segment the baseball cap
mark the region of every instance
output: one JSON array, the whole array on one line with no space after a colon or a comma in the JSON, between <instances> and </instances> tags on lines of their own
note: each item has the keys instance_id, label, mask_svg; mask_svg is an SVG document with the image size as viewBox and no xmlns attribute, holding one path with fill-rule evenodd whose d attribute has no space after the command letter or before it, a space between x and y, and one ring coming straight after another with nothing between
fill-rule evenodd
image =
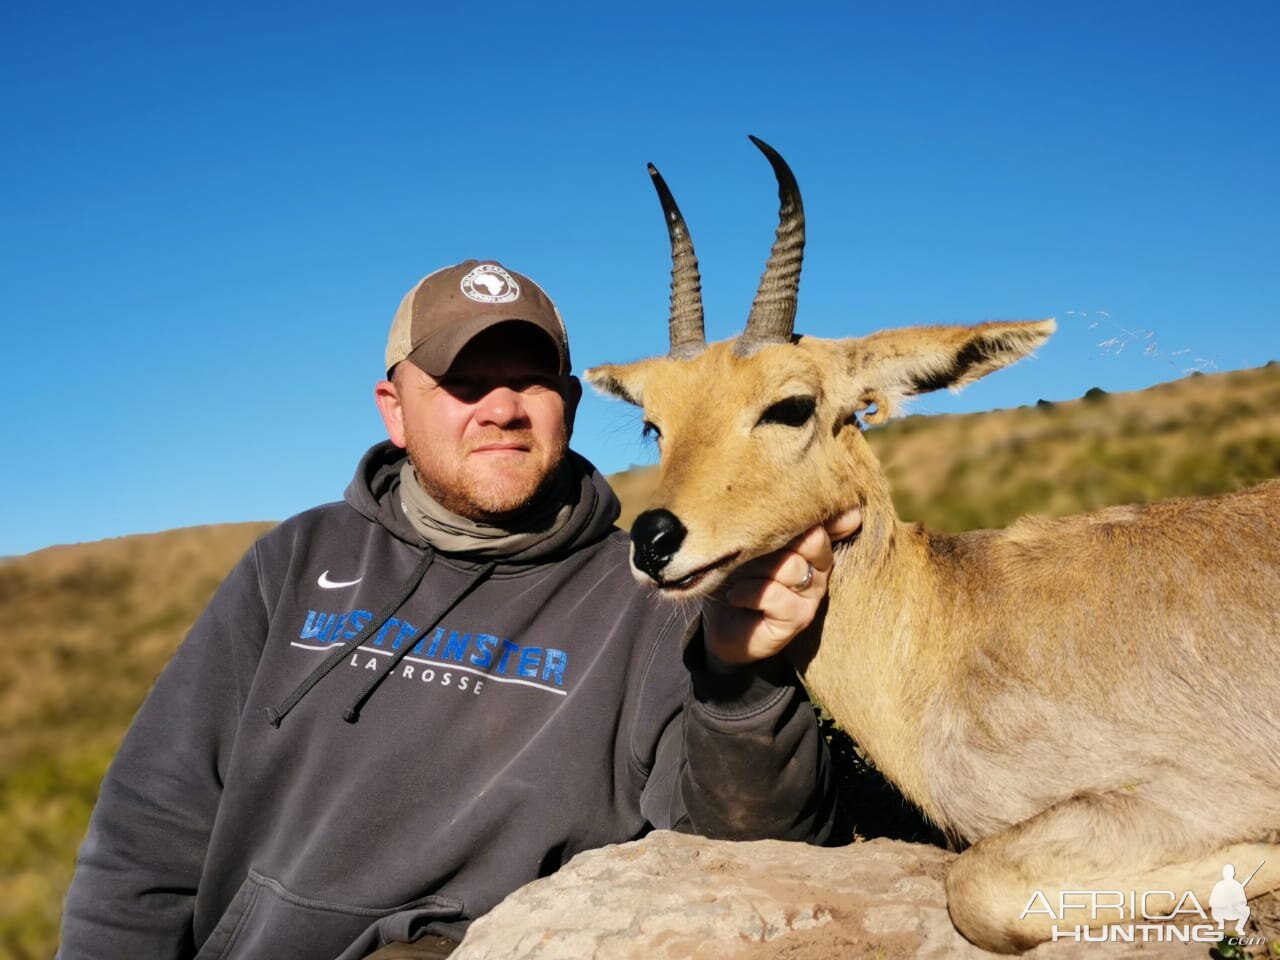
<instances>
[{"instance_id":1,"label":"baseball cap","mask_svg":"<svg viewBox=\"0 0 1280 960\"><path fill-rule=\"evenodd\" d=\"M497 261L473 259L435 271L418 282L404 297L395 313L388 340L385 359L388 372L406 358L435 378L445 374L460 351L475 336L493 326L510 321L523 321L543 330L554 346L562 375L571 370L566 330L562 318L547 294L528 277L506 269Z\"/></svg>"}]
</instances>

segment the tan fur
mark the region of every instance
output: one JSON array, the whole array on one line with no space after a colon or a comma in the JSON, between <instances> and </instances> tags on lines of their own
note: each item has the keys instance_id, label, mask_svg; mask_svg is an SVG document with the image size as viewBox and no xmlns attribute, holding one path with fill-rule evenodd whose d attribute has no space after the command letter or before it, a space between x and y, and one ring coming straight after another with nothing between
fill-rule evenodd
<instances>
[{"instance_id":1,"label":"tan fur","mask_svg":"<svg viewBox=\"0 0 1280 960\"><path fill-rule=\"evenodd\" d=\"M691 359L660 358L587 371L592 384L638 404L662 435L660 479L652 505L678 517L688 534L662 573L668 584L723 558L734 558L696 583L695 593L712 593L735 565L783 546L797 532L854 505L864 509L861 535L838 549L827 612L818 637L800 639L789 649L807 686L905 795L955 838L970 844L949 880L950 910L959 929L982 947L1022 949L1051 936L1044 918L1017 919L1033 892L1067 889L1195 890L1204 902L1224 863L1234 863L1242 879L1262 859L1269 861L1247 889L1252 897L1280 883L1280 481L1226 496L1123 507L1056 521L1024 519L1006 529L947 536L900 522L883 476L853 414L882 420L910 394L963 385L1027 354L1051 334L1052 320L886 331L846 342L803 338L740 357L724 342ZM762 412L796 394L816 397L816 412L803 427L759 423Z\"/></svg>"}]
</instances>

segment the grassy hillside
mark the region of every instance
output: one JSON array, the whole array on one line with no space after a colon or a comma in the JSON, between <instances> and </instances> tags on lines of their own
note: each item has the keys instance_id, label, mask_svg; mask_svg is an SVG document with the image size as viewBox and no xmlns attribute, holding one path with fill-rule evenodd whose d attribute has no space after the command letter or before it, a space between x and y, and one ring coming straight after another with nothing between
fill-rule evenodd
<instances>
[{"instance_id":1,"label":"grassy hillside","mask_svg":"<svg viewBox=\"0 0 1280 960\"><path fill-rule=\"evenodd\" d=\"M51 955L62 898L99 781L124 730L151 683L226 571L268 524L242 524L188 529L47 550L0 563L0 621L6 625L9 654L0 666L0 835L10 839L0 856L0 956L20 960ZM869 432L869 440L886 466L902 516L952 530L1002 525L1022 513L1067 514L1108 504L1233 489L1280 474L1280 366L1190 378L1132 394L1095 394L1083 400L968 416L910 417ZM642 509L656 476L652 469L612 477L623 501L625 525Z\"/></svg>"},{"instance_id":2,"label":"grassy hillside","mask_svg":"<svg viewBox=\"0 0 1280 960\"><path fill-rule=\"evenodd\" d=\"M0 835L8 838L0 855L0 957L22 960L52 956L61 902L101 778L132 715L186 629L207 602L217 584L253 540L271 525L258 523L194 528L45 550L0 564L0 622L6 624L8 655L0 661L0 763Z\"/></svg>"},{"instance_id":3,"label":"grassy hillside","mask_svg":"<svg viewBox=\"0 0 1280 960\"><path fill-rule=\"evenodd\" d=\"M1094 389L1078 400L967 416L909 417L868 434L890 480L896 505L902 517L952 531L1003 526L1026 513L1061 516L1090 511L1112 504L1225 492L1280 475L1280 363L1260 368L1213 375L1196 375L1130 394L1108 394Z\"/></svg>"}]
</instances>

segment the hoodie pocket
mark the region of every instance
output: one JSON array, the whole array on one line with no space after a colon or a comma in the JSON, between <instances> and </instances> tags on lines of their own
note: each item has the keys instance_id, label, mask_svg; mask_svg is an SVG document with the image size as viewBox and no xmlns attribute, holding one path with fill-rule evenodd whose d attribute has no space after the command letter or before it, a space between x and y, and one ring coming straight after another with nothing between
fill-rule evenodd
<instances>
[{"instance_id":1,"label":"hoodie pocket","mask_svg":"<svg viewBox=\"0 0 1280 960\"><path fill-rule=\"evenodd\" d=\"M305 898L292 893L275 880L250 869L249 875L193 960L285 960L294 956L321 960L337 957L367 930L385 918L400 915L406 920L421 921L421 925L434 920L455 921L462 916L463 902L452 898L431 896L388 908L365 908Z\"/></svg>"}]
</instances>

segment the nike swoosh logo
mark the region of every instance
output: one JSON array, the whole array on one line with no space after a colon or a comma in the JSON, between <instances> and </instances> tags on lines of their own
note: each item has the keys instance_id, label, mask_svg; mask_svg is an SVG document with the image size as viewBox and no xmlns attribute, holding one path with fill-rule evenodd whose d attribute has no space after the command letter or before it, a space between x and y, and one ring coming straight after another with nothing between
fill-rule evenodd
<instances>
[{"instance_id":1,"label":"nike swoosh logo","mask_svg":"<svg viewBox=\"0 0 1280 960\"><path fill-rule=\"evenodd\" d=\"M326 589L337 589L352 586L362 581L362 577L349 581L339 581L329 580L328 573L326 569L319 577L317 582L320 587Z\"/></svg>"}]
</instances>

